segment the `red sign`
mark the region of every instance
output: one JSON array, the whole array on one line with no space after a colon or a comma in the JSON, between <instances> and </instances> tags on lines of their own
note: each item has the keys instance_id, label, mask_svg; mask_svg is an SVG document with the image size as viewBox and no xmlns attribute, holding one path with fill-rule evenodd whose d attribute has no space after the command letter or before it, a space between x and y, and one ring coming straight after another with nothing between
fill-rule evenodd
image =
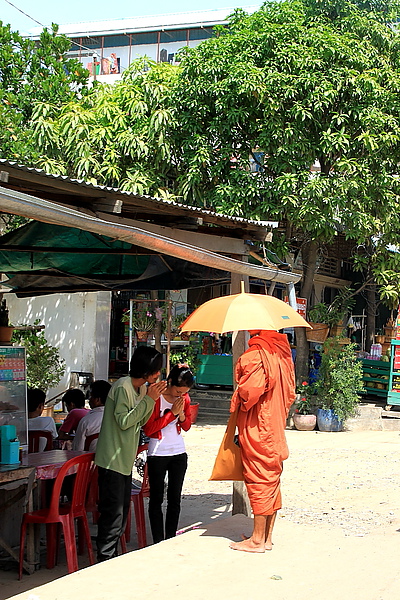
<instances>
[{"instance_id":1,"label":"red sign","mask_svg":"<svg viewBox=\"0 0 400 600\"><path fill-rule=\"evenodd\" d=\"M400 306L399 306L397 315L396 324L396 340L400 340Z\"/></svg>"},{"instance_id":2,"label":"red sign","mask_svg":"<svg viewBox=\"0 0 400 600\"><path fill-rule=\"evenodd\" d=\"M296 299L297 307L297 311L305 320L306 318L307 302L307 298L301 298L297 297ZM288 302L288 298L289 297L285 296L284 300L287 304Z\"/></svg>"},{"instance_id":3,"label":"red sign","mask_svg":"<svg viewBox=\"0 0 400 600\"><path fill-rule=\"evenodd\" d=\"M394 350L393 365L393 370L396 371L400 370L400 347L396 345Z\"/></svg>"}]
</instances>

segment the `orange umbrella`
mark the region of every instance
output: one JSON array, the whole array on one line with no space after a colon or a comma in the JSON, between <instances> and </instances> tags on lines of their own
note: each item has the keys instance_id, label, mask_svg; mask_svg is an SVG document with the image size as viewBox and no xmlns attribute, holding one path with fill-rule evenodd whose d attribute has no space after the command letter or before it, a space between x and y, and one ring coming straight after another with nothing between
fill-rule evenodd
<instances>
[{"instance_id":1,"label":"orange umbrella","mask_svg":"<svg viewBox=\"0 0 400 600\"><path fill-rule=\"evenodd\" d=\"M305 327L312 328L299 313L298 313L288 304L272 296L242 292L238 294L219 297L206 302L196 309L181 325L181 331L207 331L217 333L223 333L231 331L248 330L278 330L293 327Z\"/></svg>"}]
</instances>

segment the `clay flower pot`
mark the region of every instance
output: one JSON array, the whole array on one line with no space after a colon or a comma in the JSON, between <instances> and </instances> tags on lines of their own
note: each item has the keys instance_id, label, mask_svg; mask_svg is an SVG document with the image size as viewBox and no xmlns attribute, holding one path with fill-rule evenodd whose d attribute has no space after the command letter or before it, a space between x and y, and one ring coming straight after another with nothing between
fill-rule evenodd
<instances>
[{"instance_id":1,"label":"clay flower pot","mask_svg":"<svg viewBox=\"0 0 400 600\"><path fill-rule=\"evenodd\" d=\"M0 343L10 343L14 329L13 327L9 326L0 326Z\"/></svg>"},{"instance_id":2,"label":"clay flower pot","mask_svg":"<svg viewBox=\"0 0 400 600\"><path fill-rule=\"evenodd\" d=\"M293 421L296 429L300 431L310 431L314 430L316 423L317 419L316 415L312 414L305 414L293 413Z\"/></svg>"},{"instance_id":3,"label":"clay flower pot","mask_svg":"<svg viewBox=\"0 0 400 600\"><path fill-rule=\"evenodd\" d=\"M147 341L149 334L149 332L147 331L136 331L137 340L141 342L143 342Z\"/></svg>"}]
</instances>

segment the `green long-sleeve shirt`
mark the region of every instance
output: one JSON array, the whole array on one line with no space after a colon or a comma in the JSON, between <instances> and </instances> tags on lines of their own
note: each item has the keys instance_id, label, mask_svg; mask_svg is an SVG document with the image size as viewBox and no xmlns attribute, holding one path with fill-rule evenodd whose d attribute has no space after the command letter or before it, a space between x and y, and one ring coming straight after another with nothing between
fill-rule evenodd
<instances>
[{"instance_id":1,"label":"green long-sleeve shirt","mask_svg":"<svg viewBox=\"0 0 400 600\"><path fill-rule=\"evenodd\" d=\"M95 462L98 466L118 472L124 475L129 475L132 471L134 461L136 456L139 439L140 427L147 422L154 408L154 400L146 395L146 386L142 386L139 393L133 388L131 377L122 377L114 383L110 390L105 404L104 415L96 449Z\"/></svg>"}]
</instances>

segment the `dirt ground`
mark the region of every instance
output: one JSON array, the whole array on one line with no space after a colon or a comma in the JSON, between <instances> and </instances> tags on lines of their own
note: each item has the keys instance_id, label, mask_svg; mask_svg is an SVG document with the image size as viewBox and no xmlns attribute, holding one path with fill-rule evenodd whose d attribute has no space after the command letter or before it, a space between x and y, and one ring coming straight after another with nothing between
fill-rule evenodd
<instances>
[{"instance_id":1,"label":"dirt ground","mask_svg":"<svg viewBox=\"0 0 400 600\"><path fill-rule=\"evenodd\" d=\"M318 558L314 547L330 556L328 570L333 572L338 579L346 589L351 589L353 574L339 561L344 560L344 553L336 558L332 549L347 546L350 558L358 549L367 557L378 556L383 559L376 566L376 574L371 574L371 568L359 578L358 591L344 596L352 600L359 597L365 600L397 600L400 596L400 569L393 549L400 546L400 433L393 431L373 431L328 433L288 430L287 437L291 455L285 464L282 482L283 506L276 523L274 544L279 552L291 551L291 533L293 529L293 543L299 544L297 569L301 572L303 562L309 569ZM216 453L224 430L224 426L195 426L184 435L190 462L185 482L180 527L182 532L220 521L231 514L232 482L208 482ZM67 573L64 561L52 571L42 568L31 576L25 575L21 583L17 581L16 567L9 564L9 570L0 571L0 600L31 590L32 597L36 596L34 588ZM293 599L303 597L296 588L296 583L285 582L288 591L276 598ZM304 597L314 599L342 598L341 592L337 595L329 590L322 595L318 592ZM374 589L368 575L378 577L379 587ZM251 533L251 521L243 521L247 530L242 533ZM280 565L280 554L272 552L276 559ZM243 554L231 551L231 556ZM172 544L168 552L171 558ZM305 542L302 549L301 540Z\"/></svg>"}]
</instances>

